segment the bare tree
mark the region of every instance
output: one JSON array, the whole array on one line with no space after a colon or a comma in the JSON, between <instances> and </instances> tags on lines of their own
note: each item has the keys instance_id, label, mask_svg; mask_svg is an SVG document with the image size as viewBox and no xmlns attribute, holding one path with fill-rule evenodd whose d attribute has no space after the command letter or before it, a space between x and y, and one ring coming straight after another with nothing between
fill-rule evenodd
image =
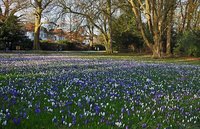
<instances>
[{"instance_id":1,"label":"bare tree","mask_svg":"<svg viewBox=\"0 0 200 129\"><path fill-rule=\"evenodd\" d=\"M111 0L78 0L70 1L70 2L67 0L59 0L59 5L62 9L63 12L70 13L68 12L80 15L86 18L89 24L90 24L98 30L103 35L104 39L104 44L106 48L107 53L111 53L113 52L112 48L111 33L111 17L114 12L115 12L115 8L113 4L111 4Z\"/></svg>"},{"instance_id":2,"label":"bare tree","mask_svg":"<svg viewBox=\"0 0 200 129\"><path fill-rule=\"evenodd\" d=\"M153 57L161 57L162 55L162 50L163 40L162 38L166 29L166 23L170 9L174 7L174 5L176 2L176 0L167 0L169 1L163 0L144 0L146 1L138 0L128 0L129 4L131 5L140 30L145 43L152 51L153 53ZM144 20L146 20L147 24L147 26L145 26ZM149 33L146 32L147 29Z\"/></svg>"},{"instance_id":3,"label":"bare tree","mask_svg":"<svg viewBox=\"0 0 200 129\"><path fill-rule=\"evenodd\" d=\"M92 24L88 21L87 20L85 27L86 25L86 31L87 35L86 33L87 37L89 37L89 45L91 49L93 47L94 37L94 28L93 24Z\"/></svg>"},{"instance_id":4,"label":"bare tree","mask_svg":"<svg viewBox=\"0 0 200 129\"><path fill-rule=\"evenodd\" d=\"M180 0L178 1L178 5L175 16L176 14L177 20L178 32L182 32L181 33L185 31L185 30L189 30L198 28L198 27L200 24L200 11L199 6L200 8L200 1L198 0L188 0L184 1Z\"/></svg>"},{"instance_id":5,"label":"bare tree","mask_svg":"<svg viewBox=\"0 0 200 129\"><path fill-rule=\"evenodd\" d=\"M172 37L172 33L173 23L174 25L173 20L174 12L175 8L171 8L169 12L167 18L168 16L166 25L167 29L166 36L167 37L166 42L166 52L168 56L172 56L172 40L171 42Z\"/></svg>"},{"instance_id":6,"label":"bare tree","mask_svg":"<svg viewBox=\"0 0 200 129\"><path fill-rule=\"evenodd\" d=\"M38 50L40 49L39 40L40 30L42 23L41 21L43 12L44 12L53 1L54 0L30 0L31 4L34 9L35 20L34 33L34 41L33 48L34 50Z\"/></svg>"},{"instance_id":7,"label":"bare tree","mask_svg":"<svg viewBox=\"0 0 200 129\"><path fill-rule=\"evenodd\" d=\"M28 4L27 3L28 0L0 0L0 7L2 11L2 15L5 17L9 16L10 15L14 15L18 12L26 8L27 8Z\"/></svg>"}]
</instances>

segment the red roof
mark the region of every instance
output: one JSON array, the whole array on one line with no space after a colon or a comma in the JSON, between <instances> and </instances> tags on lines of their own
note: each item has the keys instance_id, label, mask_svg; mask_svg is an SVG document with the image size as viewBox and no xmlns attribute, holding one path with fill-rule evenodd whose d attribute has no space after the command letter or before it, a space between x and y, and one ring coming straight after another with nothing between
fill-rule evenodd
<instances>
[{"instance_id":1,"label":"red roof","mask_svg":"<svg viewBox=\"0 0 200 129\"><path fill-rule=\"evenodd\" d=\"M26 23L25 25L25 29L28 31L34 31L34 25L35 27L34 23Z\"/></svg>"}]
</instances>

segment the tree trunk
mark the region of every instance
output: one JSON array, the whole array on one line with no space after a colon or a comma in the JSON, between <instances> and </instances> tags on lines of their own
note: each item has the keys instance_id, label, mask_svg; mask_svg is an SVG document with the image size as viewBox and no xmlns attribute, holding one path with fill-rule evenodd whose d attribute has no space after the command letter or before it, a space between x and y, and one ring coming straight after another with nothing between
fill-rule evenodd
<instances>
[{"instance_id":1,"label":"tree trunk","mask_svg":"<svg viewBox=\"0 0 200 129\"><path fill-rule=\"evenodd\" d=\"M106 53L111 54L113 53L112 42L111 44L110 35L108 34L103 34L104 42L105 47L106 49Z\"/></svg>"},{"instance_id":2,"label":"tree trunk","mask_svg":"<svg viewBox=\"0 0 200 129\"><path fill-rule=\"evenodd\" d=\"M93 41L90 40L89 43L89 47L92 47L93 45Z\"/></svg>"},{"instance_id":3,"label":"tree trunk","mask_svg":"<svg viewBox=\"0 0 200 129\"><path fill-rule=\"evenodd\" d=\"M113 53L112 45L109 43L107 43L105 47L106 47L106 53L111 54Z\"/></svg>"},{"instance_id":4,"label":"tree trunk","mask_svg":"<svg viewBox=\"0 0 200 129\"><path fill-rule=\"evenodd\" d=\"M159 33L155 33L154 36L153 40L154 38L154 43L152 51L153 53L153 58L161 58L162 54L161 56L161 46L162 48L161 44L162 45L161 41L161 37L160 37Z\"/></svg>"},{"instance_id":5,"label":"tree trunk","mask_svg":"<svg viewBox=\"0 0 200 129\"><path fill-rule=\"evenodd\" d=\"M112 42L112 20L111 5L111 0L107 0L107 11L109 15L107 17L109 26L108 30L109 28L108 32L109 32L106 37L106 51L108 54L112 54L113 53Z\"/></svg>"},{"instance_id":6,"label":"tree trunk","mask_svg":"<svg viewBox=\"0 0 200 129\"><path fill-rule=\"evenodd\" d=\"M171 9L170 10L168 15L167 30L167 39L166 43L167 41L166 47L167 51L166 49L166 53L168 56L172 56L172 48L171 50L172 46L170 45L172 45L171 41L172 35L172 24L173 20L174 8L173 8Z\"/></svg>"},{"instance_id":7,"label":"tree trunk","mask_svg":"<svg viewBox=\"0 0 200 129\"><path fill-rule=\"evenodd\" d=\"M155 45L154 48L153 50L152 48L153 56L151 57L156 58L161 58L161 54L160 47L159 47Z\"/></svg>"},{"instance_id":8,"label":"tree trunk","mask_svg":"<svg viewBox=\"0 0 200 129\"><path fill-rule=\"evenodd\" d=\"M38 9L36 15L35 20L34 35L34 39L33 50L40 50L40 43L39 45L40 34L41 20L41 15L42 15L41 11L42 13L41 9Z\"/></svg>"},{"instance_id":9,"label":"tree trunk","mask_svg":"<svg viewBox=\"0 0 200 129\"><path fill-rule=\"evenodd\" d=\"M171 24L169 24L167 30L167 43L166 47L167 51L166 51L168 56L171 56L172 55L171 44L171 37L172 33L171 35L172 28Z\"/></svg>"},{"instance_id":10,"label":"tree trunk","mask_svg":"<svg viewBox=\"0 0 200 129\"><path fill-rule=\"evenodd\" d=\"M33 48L35 50L40 50L40 46L39 42L40 30L39 32L40 28L41 27L35 27L34 37L34 41Z\"/></svg>"},{"instance_id":11,"label":"tree trunk","mask_svg":"<svg viewBox=\"0 0 200 129\"><path fill-rule=\"evenodd\" d=\"M89 47L92 48L93 47L94 37L93 39L93 34L91 34L89 38Z\"/></svg>"}]
</instances>

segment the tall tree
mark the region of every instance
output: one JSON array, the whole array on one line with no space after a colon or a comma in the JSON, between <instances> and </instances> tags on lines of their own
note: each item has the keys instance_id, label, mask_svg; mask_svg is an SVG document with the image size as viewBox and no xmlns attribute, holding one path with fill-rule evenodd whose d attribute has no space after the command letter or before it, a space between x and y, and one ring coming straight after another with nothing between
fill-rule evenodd
<instances>
[{"instance_id":1,"label":"tall tree","mask_svg":"<svg viewBox=\"0 0 200 129\"><path fill-rule=\"evenodd\" d=\"M35 50L39 50L40 48L39 42L40 30L42 24L41 19L42 19L42 15L45 10L53 1L54 0L31 0L30 2L34 9L35 20L34 33L34 40L33 49Z\"/></svg>"},{"instance_id":2,"label":"tall tree","mask_svg":"<svg viewBox=\"0 0 200 129\"><path fill-rule=\"evenodd\" d=\"M111 0L89 0L91 1L85 0L75 0L70 2L66 0L59 0L60 6L63 10L61 11L65 11L67 13L72 13L76 14L81 15L86 18L88 22L94 26L103 36L104 40L104 44L106 48L107 53L111 53L113 52L112 48L111 33L111 18L114 12L116 11L114 6L111 2Z\"/></svg>"},{"instance_id":3,"label":"tall tree","mask_svg":"<svg viewBox=\"0 0 200 129\"><path fill-rule=\"evenodd\" d=\"M170 10L174 5L176 0L167 0L169 1L163 0L144 0L146 1L138 0L128 0L128 1L132 8L133 13L134 12L136 20L139 26L139 28L140 30L145 43L150 49L153 53L153 57L161 57L162 55L163 36L166 29L166 26L165 26L167 19L168 13L169 15ZM147 26L145 26L144 20L146 20L147 24Z\"/></svg>"},{"instance_id":4,"label":"tall tree","mask_svg":"<svg viewBox=\"0 0 200 129\"><path fill-rule=\"evenodd\" d=\"M86 32L85 30L86 33L86 37L90 38L89 39L89 45L91 49L93 47L94 39L94 28L93 24L91 24L87 19L86 21L86 26L85 24L86 30L85 28Z\"/></svg>"},{"instance_id":5,"label":"tall tree","mask_svg":"<svg viewBox=\"0 0 200 129\"><path fill-rule=\"evenodd\" d=\"M166 29L167 27L166 38L166 53L168 56L172 56L172 34L174 22L173 18L174 20L174 15L176 7L174 3L174 7L173 5L169 10L169 12L167 16Z\"/></svg>"}]
</instances>

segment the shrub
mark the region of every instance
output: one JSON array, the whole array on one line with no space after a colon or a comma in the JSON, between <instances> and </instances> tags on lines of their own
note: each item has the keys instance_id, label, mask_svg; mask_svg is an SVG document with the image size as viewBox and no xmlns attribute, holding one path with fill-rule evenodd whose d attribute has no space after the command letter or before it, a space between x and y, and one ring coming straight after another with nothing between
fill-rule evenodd
<instances>
[{"instance_id":1,"label":"shrub","mask_svg":"<svg viewBox=\"0 0 200 129\"><path fill-rule=\"evenodd\" d=\"M57 43L62 44L66 44L71 43L67 40L60 40L58 41L57 42Z\"/></svg>"},{"instance_id":2,"label":"shrub","mask_svg":"<svg viewBox=\"0 0 200 129\"><path fill-rule=\"evenodd\" d=\"M47 40L40 40L40 43L51 43L51 41Z\"/></svg>"},{"instance_id":3,"label":"shrub","mask_svg":"<svg viewBox=\"0 0 200 129\"><path fill-rule=\"evenodd\" d=\"M190 31L186 31L182 34L179 34L177 41L176 47L175 48L174 53L180 55L195 56L197 57L198 56L199 58L200 54L200 38L197 36L200 34L200 30L195 32Z\"/></svg>"},{"instance_id":4,"label":"shrub","mask_svg":"<svg viewBox=\"0 0 200 129\"><path fill-rule=\"evenodd\" d=\"M93 49L98 51L99 50L100 51L105 50L105 46L100 44L97 44L93 46Z\"/></svg>"},{"instance_id":5,"label":"shrub","mask_svg":"<svg viewBox=\"0 0 200 129\"><path fill-rule=\"evenodd\" d=\"M40 40L40 44L41 50L54 51L73 51L71 50L76 51L76 50L79 51L88 50L89 47L80 43L74 42L63 41L59 41L59 43L57 42L58 43L53 43L49 41L45 40L41 41Z\"/></svg>"},{"instance_id":6,"label":"shrub","mask_svg":"<svg viewBox=\"0 0 200 129\"><path fill-rule=\"evenodd\" d=\"M27 39L20 43L19 45L21 50L32 50L33 46L33 41L31 41L31 40L27 38Z\"/></svg>"},{"instance_id":7,"label":"shrub","mask_svg":"<svg viewBox=\"0 0 200 129\"><path fill-rule=\"evenodd\" d=\"M68 45L64 44L53 43L46 41L48 42L43 41L41 42L40 43L41 50L52 51L61 51L66 50L64 51L68 50Z\"/></svg>"}]
</instances>

